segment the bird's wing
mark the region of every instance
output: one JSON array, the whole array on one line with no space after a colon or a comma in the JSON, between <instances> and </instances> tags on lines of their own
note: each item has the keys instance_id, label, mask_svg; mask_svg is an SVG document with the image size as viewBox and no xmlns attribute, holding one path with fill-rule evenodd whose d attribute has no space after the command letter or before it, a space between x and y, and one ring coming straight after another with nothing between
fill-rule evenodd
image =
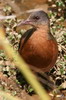
<instances>
[{"instance_id":1,"label":"bird's wing","mask_svg":"<svg viewBox=\"0 0 66 100\"><path fill-rule=\"evenodd\" d=\"M22 49L25 44L30 37L36 29L34 28L30 28L32 29L27 30L22 36L20 40L19 45L18 52L20 48Z\"/></svg>"}]
</instances>

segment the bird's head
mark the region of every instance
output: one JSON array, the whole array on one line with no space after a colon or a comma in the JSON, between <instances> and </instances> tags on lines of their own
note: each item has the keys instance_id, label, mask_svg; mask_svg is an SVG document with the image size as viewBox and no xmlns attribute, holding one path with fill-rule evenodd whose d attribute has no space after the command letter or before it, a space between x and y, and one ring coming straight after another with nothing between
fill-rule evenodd
<instances>
[{"instance_id":1,"label":"bird's head","mask_svg":"<svg viewBox=\"0 0 66 100\"><path fill-rule=\"evenodd\" d=\"M50 20L49 22L49 18L47 14L48 13L43 12L45 11L39 10L41 11L36 11L30 14L28 18L24 21L20 22L18 26L23 25L30 25L36 28L37 28L41 25L45 26L45 25L49 26Z\"/></svg>"}]
</instances>

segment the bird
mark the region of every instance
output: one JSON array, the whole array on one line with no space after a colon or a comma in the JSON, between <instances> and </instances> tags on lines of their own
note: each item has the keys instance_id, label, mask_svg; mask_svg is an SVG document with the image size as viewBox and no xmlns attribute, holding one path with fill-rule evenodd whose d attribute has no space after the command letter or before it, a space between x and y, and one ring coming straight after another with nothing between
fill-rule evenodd
<instances>
[{"instance_id":1,"label":"bird","mask_svg":"<svg viewBox=\"0 0 66 100\"><path fill-rule=\"evenodd\" d=\"M19 45L18 51L20 55L29 66L30 68L37 77L38 80L47 91L51 91L56 87L54 83L52 82L46 72L49 72L51 68L55 65L58 55L58 47L57 42L53 35L51 34L50 29L50 20L47 13L42 10L38 10L40 11L36 11L32 12L26 20L22 21L18 24L18 26L25 25L29 25L32 27L28 29L22 36L20 40ZM49 78L49 80L47 79Z\"/></svg>"},{"instance_id":2,"label":"bird","mask_svg":"<svg viewBox=\"0 0 66 100\"><path fill-rule=\"evenodd\" d=\"M51 34L50 29L50 20L47 13L42 10L38 10L40 11L35 11L31 13L27 19L19 23L19 27L21 25L29 25L33 27L29 29L22 35L22 36L20 40L19 47L18 51L20 55L25 61L29 66L30 68L31 69L36 72L46 72L50 71L50 69L54 66L58 56L58 49L57 42L53 35Z\"/></svg>"}]
</instances>

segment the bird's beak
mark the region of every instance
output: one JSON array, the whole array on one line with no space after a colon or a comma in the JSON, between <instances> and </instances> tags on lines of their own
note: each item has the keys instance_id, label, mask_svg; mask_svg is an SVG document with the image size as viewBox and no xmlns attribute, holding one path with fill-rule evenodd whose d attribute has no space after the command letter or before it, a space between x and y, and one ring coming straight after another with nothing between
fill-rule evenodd
<instances>
[{"instance_id":1,"label":"bird's beak","mask_svg":"<svg viewBox=\"0 0 66 100\"><path fill-rule=\"evenodd\" d=\"M32 24L34 23L28 19L24 21L22 21L16 26L26 25L30 25L34 27L36 27Z\"/></svg>"}]
</instances>

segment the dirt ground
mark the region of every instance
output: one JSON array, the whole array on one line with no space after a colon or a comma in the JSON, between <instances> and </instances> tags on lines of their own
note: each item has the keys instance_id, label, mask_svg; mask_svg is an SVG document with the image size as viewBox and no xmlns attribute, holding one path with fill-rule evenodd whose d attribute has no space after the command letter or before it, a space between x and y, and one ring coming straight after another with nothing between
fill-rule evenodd
<instances>
[{"instance_id":1,"label":"dirt ground","mask_svg":"<svg viewBox=\"0 0 66 100\"><path fill-rule=\"evenodd\" d=\"M55 8L54 10L55 2L53 5L53 2L46 5L47 4L45 4L45 8L44 7L43 3L45 3L47 3L46 0L41 0L41 2L38 2L38 0L34 0L34 4L32 4L32 8L39 8L39 4L41 8L46 9L44 10L47 12L48 7L50 7L50 11L48 11L50 18L50 24L51 28L50 29L52 34L53 34L57 41L58 45L58 57L57 61L55 65L47 74L53 83L55 84L56 88L54 88L48 92L47 92L50 97L51 97L51 100L66 100L66 19L64 14L62 13L64 12L56 12L56 10L59 11ZM4 52L4 50L1 50L1 47L0 50L0 90L5 91L9 93L14 96L16 96L23 100L40 100L38 95L36 95L36 94L32 88L26 81L24 78L25 77L21 75L19 71L14 64L14 63L7 58ZM0 20L0 23L4 22L3 23L4 27L5 25L6 34L5 34L7 38L10 42L16 51L18 51L18 47L20 39L22 35L27 30L25 29L21 29L19 28L18 32L16 28L17 23L21 20L16 18L15 19L5 20ZM10 2L9 1L10 5L11 6L7 5L7 2L8 0L5 0L6 2L2 2L4 1L2 0L0 2L0 15L10 15L14 14L14 12L12 8L11 7L12 3L11 1L13 0L9 0ZM29 2L25 2L24 0L24 6L23 8L20 4L17 5L20 6L20 9L24 10L24 8L26 9L25 10L29 9L30 11L30 8L26 7L25 7L26 5L27 3L29 6ZM65 7L64 9L61 7L62 8L61 11L65 11ZM17 1L15 4L17 4L18 2L18 0ZM22 1L20 0L21 2L22 4ZM25 16L27 16L26 14ZM64 21L63 19L64 17ZM21 17L22 19L22 16ZM50 87L51 89L51 86Z\"/></svg>"}]
</instances>

